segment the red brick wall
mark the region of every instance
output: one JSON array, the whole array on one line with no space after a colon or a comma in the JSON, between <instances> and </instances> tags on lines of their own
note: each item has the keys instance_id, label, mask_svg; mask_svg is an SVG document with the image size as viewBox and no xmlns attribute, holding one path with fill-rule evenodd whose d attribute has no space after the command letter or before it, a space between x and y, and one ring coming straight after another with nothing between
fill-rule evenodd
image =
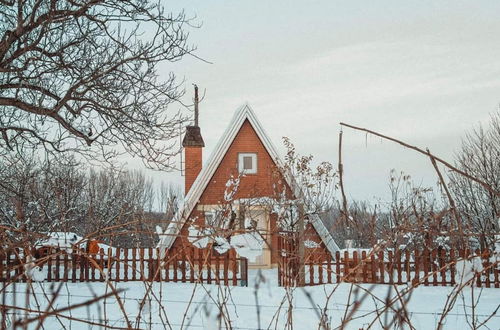
<instances>
[{"instance_id":1,"label":"red brick wall","mask_svg":"<svg viewBox=\"0 0 500 330\"><path fill-rule=\"evenodd\" d=\"M185 196L189 191L189 190L196 179L202 168L202 147L184 147L185 157Z\"/></svg>"},{"instance_id":2,"label":"red brick wall","mask_svg":"<svg viewBox=\"0 0 500 330\"><path fill-rule=\"evenodd\" d=\"M224 203L224 193L226 189L226 183L231 176L237 177L238 173L237 165L238 159L238 153L257 153L257 174L248 174L241 178L240 186L233 199L246 198L266 197L275 195L275 190L272 183L277 181L275 164L271 157L260 140L257 134L249 122L245 121L221 162L219 166L201 196L199 203L201 205L211 205ZM277 263L277 235L273 234L277 231L276 219L276 215L271 215L270 220L272 255L272 263ZM312 228L308 228L307 233L311 240L321 242L320 238ZM198 217L198 223L203 225L204 221L203 214L195 210L190 216L190 218ZM186 243L186 241L178 239L174 242L174 246L179 246ZM186 224L181 232L181 237L187 237L187 228ZM187 170L186 172L186 183L187 181ZM312 229L313 235L310 234ZM194 178L190 183L194 182Z\"/></svg>"}]
</instances>

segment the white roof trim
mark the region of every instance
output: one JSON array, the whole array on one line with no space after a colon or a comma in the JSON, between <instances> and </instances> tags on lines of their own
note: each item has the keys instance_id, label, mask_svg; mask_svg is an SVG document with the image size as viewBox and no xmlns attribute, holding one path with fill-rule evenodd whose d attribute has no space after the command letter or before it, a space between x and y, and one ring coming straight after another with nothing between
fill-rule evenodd
<instances>
[{"instance_id":1,"label":"white roof trim","mask_svg":"<svg viewBox=\"0 0 500 330\"><path fill-rule=\"evenodd\" d=\"M282 163L278 153L255 114L247 102L239 108L235 113L229 125L219 141L210 157L194 182L185 198L184 203L165 232L161 237L158 247L166 248L170 248L184 225L185 222L198 202L202 194L221 162L244 122L248 120L254 129L269 154L275 163L281 167ZM333 256L339 248L324 225L323 221L316 215L311 219L311 222L321 238L323 242ZM290 178L290 176L286 176L286 180L289 185L297 196L302 195L298 188Z\"/></svg>"}]
</instances>

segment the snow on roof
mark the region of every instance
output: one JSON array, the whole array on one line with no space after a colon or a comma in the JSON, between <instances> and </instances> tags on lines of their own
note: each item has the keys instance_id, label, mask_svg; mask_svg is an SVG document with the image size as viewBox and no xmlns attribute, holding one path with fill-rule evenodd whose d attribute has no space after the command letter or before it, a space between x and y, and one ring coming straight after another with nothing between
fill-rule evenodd
<instances>
[{"instance_id":1,"label":"snow on roof","mask_svg":"<svg viewBox=\"0 0 500 330\"><path fill-rule=\"evenodd\" d=\"M71 248L75 244L83 239L82 237L74 233L70 232L53 232L48 234L48 238L41 241L38 245L41 246L46 246L66 248Z\"/></svg>"},{"instance_id":2,"label":"snow on roof","mask_svg":"<svg viewBox=\"0 0 500 330\"><path fill-rule=\"evenodd\" d=\"M278 152L248 103L246 103L239 108L235 113L229 125L219 141L211 155L194 182L184 200L183 205L167 228L158 245L159 248L170 248L184 225L187 219L198 202L202 194L221 162L224 156L246 120L251 124L270 156L278 166L283 167ZM310 218L312 224L330 253L334 256L335 252L339 250L338 246L320 218L316 215ZM285 179L296 197L301 197L302 193L292 177L288 175Z\"/></svg>"}]
</instances>

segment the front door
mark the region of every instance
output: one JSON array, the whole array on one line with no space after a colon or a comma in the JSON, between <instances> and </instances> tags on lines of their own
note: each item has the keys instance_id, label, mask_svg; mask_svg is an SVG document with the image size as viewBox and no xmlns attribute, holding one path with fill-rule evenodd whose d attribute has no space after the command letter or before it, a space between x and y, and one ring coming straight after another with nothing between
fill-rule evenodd
<instances>
[{"instance_id":1,"label":"front door","mask_svg":"<svg viewBox=\"0 0 500 330\"><path fill-rule=\"evenodd\" d=\"M248 260L249 268L271 268L271 255L269 247L271 240L269 220L269 214L264 210L253 210L248 213L250 213L250 217L256 226L256 228L265 241L263 246L263 250L261 255L257 257L253 261Z\"/></svg>"}]
</instances>

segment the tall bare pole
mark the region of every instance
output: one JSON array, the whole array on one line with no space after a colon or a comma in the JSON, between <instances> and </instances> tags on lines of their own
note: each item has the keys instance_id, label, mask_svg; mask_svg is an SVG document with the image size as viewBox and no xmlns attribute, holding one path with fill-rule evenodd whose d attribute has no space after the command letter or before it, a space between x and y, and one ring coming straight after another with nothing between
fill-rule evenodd
<instances>
[{"instance_id":1,"label":"tall bare pole","mask_svg":"<svg viewBox=\"0 0 500 330\"><path fill-rule=\"evenodd\" d=\"M194 126L198 126L199 110L199 100L198 91L198 87L195 83L194 86L195 93L194 106L194 113L195 111L194 118Z\"/></svg>"}]
</instances>

